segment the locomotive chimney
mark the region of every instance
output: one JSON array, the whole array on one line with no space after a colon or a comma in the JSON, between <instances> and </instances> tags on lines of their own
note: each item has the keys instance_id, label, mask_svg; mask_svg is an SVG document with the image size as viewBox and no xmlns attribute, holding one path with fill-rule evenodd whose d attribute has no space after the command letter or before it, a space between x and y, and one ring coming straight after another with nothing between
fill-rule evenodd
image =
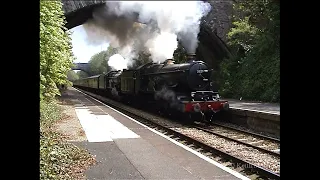
<instances>
[{"instance_id":1,"label":"locomotive chimney","mask_svg":"<svg viewBox=\"0 0 320 180\"><path fill-rule=\"evenodd\" d=\"M196 60L196 54L192 54L190 53L188 54L187 55L187 61L192 61Z\"/></svg>"}]
</instances>

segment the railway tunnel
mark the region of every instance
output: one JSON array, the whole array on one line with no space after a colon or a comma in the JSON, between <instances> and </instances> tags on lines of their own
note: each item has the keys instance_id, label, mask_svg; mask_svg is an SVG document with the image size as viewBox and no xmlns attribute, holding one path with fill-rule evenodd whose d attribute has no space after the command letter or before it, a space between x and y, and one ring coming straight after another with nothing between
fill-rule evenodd
<instances>
[{"instance_id":1,"label":"railway tunnel","mask_svg":"<svg viewBox=\"0 0 320 180\"><path fill-rule=\"evenodd\" d=\"M207 16L203 18L200 28L200 32L198 36L199 43L196 52L198 58L208 63L209 67L213 68L216 72L219 71L219 64L223 59L232 55L231 51L229 49L226 44L226 35L231 27L231 22L230 18L232 15L232 5L233 1L209 1L212 7L211 12ZM92 18L92 13L94 9L102 6L106 6L105 0L78 1L67 0L62 0L64 13L66 18L67 23L65 25L67 29L71 29L77 26L84 24L88 20Z\"/></svg>"}]
</instances>

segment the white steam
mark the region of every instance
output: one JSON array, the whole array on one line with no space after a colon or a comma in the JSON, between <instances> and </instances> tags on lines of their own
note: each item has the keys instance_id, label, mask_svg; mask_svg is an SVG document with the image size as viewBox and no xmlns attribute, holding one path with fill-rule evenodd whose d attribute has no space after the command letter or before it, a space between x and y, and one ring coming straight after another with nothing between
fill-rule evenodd
<instances>
[{"instance_id":1,"label":"white steam","mask_svg":"<svg viewBox=\"0 0 320 180\"><path fill-rule=\"evenodd\" d=\"M200 28L200 19L204 16L211 10L210 4L202 1L107 1L105 7L95 9L93 13L93 20L85 24L84 26L92 43L104 42L108 40L111 46L116 48L125 49L126 54L120 53L130 61L136 56L137 52L142 50L149 51L154 62L164 61L168 58L172 58L174 50L177 48L177 39L179 39L188 53L195 53L198 43L198 38L197 38ZM146 25L142 25L134 22L144 23Z\"/></svg>"},{"instance_id":2,"label":"white steam","mask_svg":"<svg viewBox=\"0 0 320 180\"><path fill-rule=\"evenodd\" d=\"M161 62L167 59L172 58L174 51L177 47L178 42L177 41L177 36L174 34L166 32L162 32L164 33L160 33L156 38L151 40L151 43L149 40L149 50L152 58L154 62Z\"/></svg>"},{"instance_id":3,"label":"white steam","mask_svg":"<svg viewBox=\"0 0 320 180\"><path fill-rule=\"evenodd\" d=\"M120 70L127 69L128 60L123 58L120 54L115 54L109 58L108 65L115 70Z\"/></svg>"}]
</instances>

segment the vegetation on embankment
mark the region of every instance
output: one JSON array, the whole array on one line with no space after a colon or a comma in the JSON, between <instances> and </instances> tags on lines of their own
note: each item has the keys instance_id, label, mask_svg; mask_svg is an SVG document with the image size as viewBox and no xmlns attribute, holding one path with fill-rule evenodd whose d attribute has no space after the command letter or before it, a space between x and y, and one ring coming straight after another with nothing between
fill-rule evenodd
<instances>
[{"instance_id":1,"label":"vegetation on embankment","mask_svg":"<svg viewBox=\"0 0 320 180\"><path fill-rule=\"evenodd\" d=\"M233 27L228 34L229 41L228 44L234 52L235 56L224 60L220 65L220 75L219 80L220 88L220 92L222 96L230 98L241 98L248 100L256 100L270 102L280 102L280 5L278 1L270 0L260 1L262 0L246 0L244 1L240 1L234 5L235 14L233 18Z\"/></svg>"},{"instance_id":2,"label":"vegetation on embankment","mask_svg":"<svg viewBox=\"0 0 320 180\"><path fill-rule=\"evenodd\" d=\"M73 62L73 58L71 50L71 43L69 35L65 31L64 26L65 22L63 18L62 3L59 1L53 1L41 0L40 3L40 179L79 179L81 173L84 168L84 164L92 158L87 152L65 141L62 135L54 131L52 127L56 121L64 117L56 101L56 96L61 94L58 88L59 85L68 85L72 84L67 79L67 73L71 68Z\"/></svg>"},{"instance_id":3,"label":"vegetation on embankment","mask_svg":"<svg viewBox=\"0 0 320 180\"><path fill-rule=\"evenodd\" d=\"M40 113L41 111L40 120L40 179L83 179L83 173L89 166L95 162L94 158L86 151L66 141L66 137L56 131L53 126L57 121L61 119L66 118L62 113L61 106L59 106L56 101L47 102L45 101L41 101L40 106Z\"/></svg>"}]
</instances>

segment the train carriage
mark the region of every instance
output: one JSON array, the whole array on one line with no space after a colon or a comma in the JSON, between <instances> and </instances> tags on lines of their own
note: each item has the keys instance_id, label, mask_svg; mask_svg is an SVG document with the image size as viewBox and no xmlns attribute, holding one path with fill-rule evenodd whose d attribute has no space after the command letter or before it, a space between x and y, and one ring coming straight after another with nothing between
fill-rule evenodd
<instances>
[{"instance_id":1,"label":"train carriage","mask_svg":"<svg viewBox=\"0 0 320 180\"><path fill-rule=\"evenodd\" d=\"M88 77L87 81L88 79L88 87L96 89L99 89L99 83L98 78L102 75L97 75L89 77Z\"/></svg>"}]
</instances>

